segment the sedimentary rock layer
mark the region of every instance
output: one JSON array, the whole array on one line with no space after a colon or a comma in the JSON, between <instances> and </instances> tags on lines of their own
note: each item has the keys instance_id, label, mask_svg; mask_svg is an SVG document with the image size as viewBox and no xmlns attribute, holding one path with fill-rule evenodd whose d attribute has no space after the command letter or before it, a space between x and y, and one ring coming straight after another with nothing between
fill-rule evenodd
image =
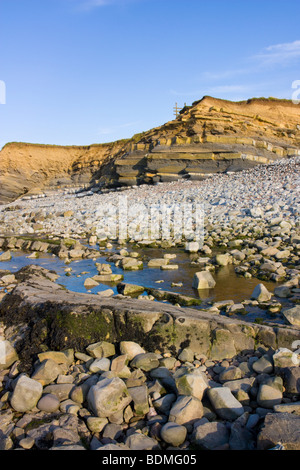
<instances>
[{"instance_id":1,"label":"sedimentary rock layer","mask_svg":"<svg viewBox=\"0 0 300 470\"><path fill-rule=\"evenodd\" d=\"M106 144L81 147L71 146L67 147L16 143L7 144L0 152L0 203L7 203L25 194L38 194L61 187L86 185L100 189L104 186L129 185L177 180L181 178L200 179L208 174L235 171L252 167L257 164L271 162L279 158L299 155L300 143L300 107L287 100L265 99L254 99L238 103L205 97L189 107L185 107L176 119L156 128L135 136L131 139Z\"/></svg>"},{"instance_id":2,"label":"sedimentary rock layer","mask_svg":"<svg viewBox=\"0 0 300 470\"><path fill-rule=\"evenodd\" d=\"M252 351L259 346L269 348L290 347L292 342L300 339L300 329L296 327L274 327L249 323L189 308L180 308L158 302L145 302L141 300L125 298L102 298L96 295L71 292L50 280L49 272L42 267L28 266L15 275L22 281L0 303L0 317L6 326L17 327L16 332L22 332L16 342L16 350L25 362L44 347L60 350L71 347L83 350L89 343L104 340L113 342L126 340L137 341L149 351L176 352L185 347L191 347L195 353L202 353L215 360L233 357L240 352Z\"/></svg>"}]
</instances>

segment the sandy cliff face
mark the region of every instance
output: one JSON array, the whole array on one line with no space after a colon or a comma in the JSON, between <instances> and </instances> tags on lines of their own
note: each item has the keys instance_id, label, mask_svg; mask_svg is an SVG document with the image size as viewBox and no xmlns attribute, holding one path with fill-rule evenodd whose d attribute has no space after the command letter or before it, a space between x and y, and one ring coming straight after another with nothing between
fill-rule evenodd
<instances>
[{"instance_id":1,"label":"sandy cliff face","mask_svg":"<svg viewBox=\"0 0 300 470\"><path fill-rule=\"evenodd\" d=\"M32 144L15 143L7 144L0 153L0 203L5 203L15 199L22 195L39 193L45 190L61 187L81 185L82 184L88 184L98 172L104 162L107 162L120 152L123 153L126 151L126 142L119 141L111 144L95 145L84 147L72 146L68 147Z\"/></svg>"},{"instance_id":2,"label":"sandy cliff face","mask_svg":"<svg viewBox=\"0 0 300 470\"><path fill-rule=\"evenodd\" d=\"M83 147L70 146L66 147L15 143L7 144L0 153L0 203L6 203L26 194L32 194L59 187L87 184L127 185L175 180L182 178L200 179L211 173L236 171L253 166L259 163L267 163L279 158L300 154L300 106L286 100L266 99L254 99L238 103L207 97L184 109L177 119L126 141Z\"/></svg>"}]
</instances>

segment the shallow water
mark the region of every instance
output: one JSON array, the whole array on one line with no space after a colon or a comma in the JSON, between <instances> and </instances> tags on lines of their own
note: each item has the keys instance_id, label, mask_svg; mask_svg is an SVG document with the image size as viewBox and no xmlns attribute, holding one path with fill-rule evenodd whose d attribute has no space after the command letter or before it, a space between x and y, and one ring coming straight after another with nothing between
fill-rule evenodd
<instances>
[{"instance_id":1,"label":"shallow water","mask_svg":"<svg viewBox=\"0 0 300 470\"><path fill-rule=\"evenodd\" d=\"M124 274L124 282L141 285L147 287L170 291L202 299L207 302L213 301L232 300L237 303L250 298L254 288L260 281L254 278L247 279L236 274L232 265L217 269L213 274L217 284L214 289L198 291L192 288L193 275L202 269L199 265L191 265L192 256L179 249L162 249L144 248L133 250L139 252L143 257L145 269L137 271L124 271L111 263L113 274ZM69 264L52 255L41 253L39 258L28 259L28 255L21 252L12 252L12 261L0 262L0 269L8 270L15 272L27 265L32 264L56 271L59 276L57 283L63 285L69 290L84 293L88 292L95 293L111 288L117 293L116 285L106 282L88 291L84 286L85 279L99 273L94 262L107 263L107 256L115 252L115 248L107 251L95 261L91 259L73 261ZM170 264L178 264L180 269L173 271L163 271L158 268L147 268L147 261L152 258L162 258L165 253L176 253L176 259L170 260ZM263 282L270 292L273 292L277 284L273 282ZM71 275L67 276L65 272L66 267L72 267ZM183 283L182 287L172 287L171 283ZM155 281L164 281L159 284Z\"/></svg>"}]
</instances>

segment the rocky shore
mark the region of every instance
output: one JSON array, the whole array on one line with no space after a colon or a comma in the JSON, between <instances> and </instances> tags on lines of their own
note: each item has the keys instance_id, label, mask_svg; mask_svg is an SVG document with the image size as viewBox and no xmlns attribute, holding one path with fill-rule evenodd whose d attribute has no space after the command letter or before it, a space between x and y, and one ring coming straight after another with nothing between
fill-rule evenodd
<instances>
[{"instance_id":1,"label":"rocky shore","mask_svg":"<svg viewBox=\"0 0 300 470\"><path fill-rule=\"evenodd\" d=\"M216 175L203 181L188 181L136 187L123 191L72 193L64 192L15 202L1 207L0 261L9 268L0 270L1 371L0 412L0 449L119 450L215 449L246 450L279 448L289 450L299 449L300 397L299 380L300 308L299 158L292 158L233 174ZM223 266L233 266L236 274L246 279L258 279L250 298L236 304L227 298L203 306L201 299L143 285L135 285L123 279L128 271L141 272L146 266L159 272L181 270L173 250L185 250L196 273L188 282L197 290L214 288L214 276ZM169 239L150 238L146 226L141 225L138 236L122 239L111 231L109 210L119 206L119 195L125 196L129 208L141 203L149 215L152 206L167 207L171 212L177 205L202 204L204 209L204 240L198 240L192 235L179 236L174 229ZM85 279L86 293L73 292L58 284L56 272L29 263L41 253L51 255L65 263L65 275L72 276L72 262L92 259L98 273ZM28 266L13 272L9 264L16 251L28 255ZM249 306L263 310L268 321L252 322L247 319ZM163 257L148 259L142 250L152 246L163 250ZM93 295L93 288L102 284L117 286L117 295L111 288ZM265 288L264 282L277 282L273 293ZM125 221L130 225L134 220L134 215ZM105 255L106 263L96 261ZM124 274L115 274L116 267Z\"/></svg>"},{"instance_id":2,"label":"rocky shore","mask_svg":"<svg viewBox=\"0 0 300 470\"><path fill-rule=\"evenodd\" d=\"M283 450L300 450L299 430L300 418L299 359L286 349L277 350L258 348L255 352L238 355L231 359L216 361L209 360L204 354L195 354L191 348L183 348L179 355L150 353L133 341L125 341L115 344L104 341L90 344L83 353L70 349L58 352L46 351L38 354L31 375L22 373L16 352L9 343L1 340L0 347L7 352L2 356L0 414L0 450L20 449L27 450L127 450L131 451L152 450L264 450L276 447Z\"/></svg>"}]
</instances>

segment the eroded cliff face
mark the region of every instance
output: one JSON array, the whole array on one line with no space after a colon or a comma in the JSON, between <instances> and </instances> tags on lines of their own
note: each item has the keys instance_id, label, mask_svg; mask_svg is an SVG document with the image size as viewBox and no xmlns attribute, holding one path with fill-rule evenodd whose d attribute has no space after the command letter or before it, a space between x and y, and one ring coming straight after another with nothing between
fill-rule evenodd
<instances>
[{"instance_id":1,"label":"eroded cliff face","mask_svg":"<svg viewBox=\"0 0 300 470\"><path fill-rule=\"evenodd\" d=\"M207 97L183 109L177 119L127 140L84 147L72 146L66 147L15 143L7 144L0 153L0 203L6 203L26 194L33 194L60 187L73 186L84 184L95 186L129 185L177 180L181 178L201 179L209 174L232 171L238 171L262 163L268 163L281 158L300 154L300 106L286 100L268 99L254 99L238 103Z\"/></svg>"},{"instance_id":2,"label":"eroded cliff face","mask_svg":"<svg viewBox=\"0 0 300 470\"><path fill-rule=\"evenodd\" d=\"M42 192L48 190L71 186L78 186L84 184L88 184L92 181L93 177L96 178L103 163L107 163L121 152L122 155L126 150L126 141L119 141L111 144L93 145L84 147L74 146L58 146L18 143L11 143L6 145L0 152L0 203L6 203L26 194L37 194Z\"/></svg>"}]
</instances>

